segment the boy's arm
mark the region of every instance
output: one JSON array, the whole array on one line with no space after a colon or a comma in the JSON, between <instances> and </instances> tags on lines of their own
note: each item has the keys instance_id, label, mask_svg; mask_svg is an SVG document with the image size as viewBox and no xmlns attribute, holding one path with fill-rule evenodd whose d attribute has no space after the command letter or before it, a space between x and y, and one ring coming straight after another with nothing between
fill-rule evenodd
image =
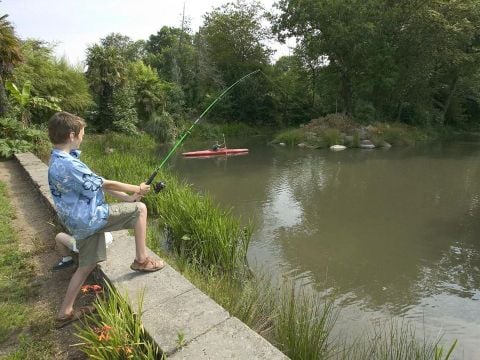
<instances>
[{"instance_id":1,"label":"boy's arm","mask_svg":"<svg viewBox=\"0 0 480 360\"><path fill-rule=\"evenodd\" d=\"M103 179L103 181L102 188L107 191L111 191L111 190L120 192L124 192L137 193L137 194L142 196L146 194L150 189L150 185L144 184L146 183L142 183L139 185L135 185L123 183L116 181L109 180L105 179Z\"/></svg>"},{"instance_id":2,"label":"boy's arm","mask_svg":"<svg viewBox=\"0 0 480 360\"><path fill-rule=\"evenodd\" d=\"M134 202L139 200L143 197L142 196L136 193L130 195L126 193L121 191L111 190L104 189L105 192L118 199L125 202Z\"/></svg>"}]
</instances>

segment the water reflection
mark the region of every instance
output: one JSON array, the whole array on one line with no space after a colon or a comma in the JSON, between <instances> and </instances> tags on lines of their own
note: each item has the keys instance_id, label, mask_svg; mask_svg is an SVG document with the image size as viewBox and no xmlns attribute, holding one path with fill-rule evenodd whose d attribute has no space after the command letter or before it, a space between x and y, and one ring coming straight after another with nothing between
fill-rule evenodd
<instances>
[{"instance_id":1,"label":"water reflection","mask_svg":"<svg viewBox=\"0 0 480 360\"><path fill-rule=\"evenodd\" d=\"M480 166L478 162L480 147L477 143L455 142L423 147L368 151L352 150L337 152L274 148L256 143L250 144L251 151L247 157L222 160L186 161L178 157L174 168L201 190L207 190L224 206L233 206L235 213L254 220L256 228L250 252L250 260L280 274L285 273L311 285L321 293L334 291L347 315L344 319L359 320L400 315L416 321L434 334L443 329L453 337L459 337L468 354L472 354L480 336L480 220Z\"/></svg>"}]
</instances>

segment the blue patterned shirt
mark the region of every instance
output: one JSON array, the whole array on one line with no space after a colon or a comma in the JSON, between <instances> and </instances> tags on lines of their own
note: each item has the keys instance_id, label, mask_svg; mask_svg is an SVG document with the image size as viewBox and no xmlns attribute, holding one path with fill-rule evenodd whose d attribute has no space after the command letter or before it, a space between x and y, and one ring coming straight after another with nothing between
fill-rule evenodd
<instances>
[{"instance_id":1,"label":"blue patterned shirt","mask_svg":"<svg viewBox=\"0 0 480 360\"><path fill-rule=\"evenodd\" d=\"M75 150L69 153L56 149L52 149L48 172L48 176L49 186L58 215L65 225L73 237L77 240L85 239L95 233L106 225L109 213L109 209L104 197L102 186L104 179L91 171L84 163L79 160L80 150Z\"/></svg>"}]
</instances>

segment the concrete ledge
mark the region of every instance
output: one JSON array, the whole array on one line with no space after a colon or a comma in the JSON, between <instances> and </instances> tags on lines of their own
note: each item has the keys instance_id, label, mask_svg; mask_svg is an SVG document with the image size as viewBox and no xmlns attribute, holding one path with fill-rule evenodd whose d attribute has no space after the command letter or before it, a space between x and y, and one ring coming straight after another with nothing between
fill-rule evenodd
<instances>
[{"instance_id":1,"label":"concrete ledge","mask_svg":"<svg viewBox=\"0 0 480 360\"><path fill-rule=\"evenodd\" d=\"M230 316L228 312L198 289L180 274L168 265L159 272L149 273L133 272L130 268L135 252L134 238L125 231L113 232L114 242L107 248L107 261L101 264L101 269L106 277L130 302L134 311L138 309L139 294L143 294L143 308L141 316L144 328L156 342L163 352L173 359L288 359L286 356L239 320ZM32 153L16 154L16 158L44 199L49 211L54 211L53 202L48 185L47 175L48 167ZM150 257L158 258L158 256L148 249ZM184 344L177 343L179 336L183 337Z\"/></svg>"}]
</instances>

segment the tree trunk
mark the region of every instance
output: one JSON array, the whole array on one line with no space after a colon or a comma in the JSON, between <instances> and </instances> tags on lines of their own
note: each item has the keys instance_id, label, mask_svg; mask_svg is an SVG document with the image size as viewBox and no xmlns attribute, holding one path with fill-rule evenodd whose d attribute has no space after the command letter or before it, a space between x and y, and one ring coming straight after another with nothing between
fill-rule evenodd
<instances>
[{"instance_id":1,"label":"tree trunk","mask_svg":"<svg viewBox=\"0 0 480 360\"><path fill-rule=\"evenodd\" d=\"M4 85L3 86L3 82L0 82L0 116L2 116L6 114L8 110L8 104L7 97Z\"/></svg>"},{"instance_id":2,"label":"tree trunk","mask_svg":"<svg viewBox=\"0 0 480 360\"><path fill-rule=\"evenodd\" d=\"M344 101L344 107L345 105L344 111L346 115L351 116L353 112L352 90L351 80L350 79L348 74L346 70L342 69L341 72L341 84L342 86L341 91L341 95Z\"/></svg>"},{"instance_id":3,"label":"tree trunk","mask_svg":"<svg viewBox=\"0 0 480 360\"><path fill-rule=\"evenodd\" d=\"M445 125L446 115L446 114L450 106L453 96L455 92L459 77L458 75L454 75L456 76L453 78L449 88L449 92L447 98L444 103L442 107L441 118L441 123Z\"/></svg>"}]
</instances>

